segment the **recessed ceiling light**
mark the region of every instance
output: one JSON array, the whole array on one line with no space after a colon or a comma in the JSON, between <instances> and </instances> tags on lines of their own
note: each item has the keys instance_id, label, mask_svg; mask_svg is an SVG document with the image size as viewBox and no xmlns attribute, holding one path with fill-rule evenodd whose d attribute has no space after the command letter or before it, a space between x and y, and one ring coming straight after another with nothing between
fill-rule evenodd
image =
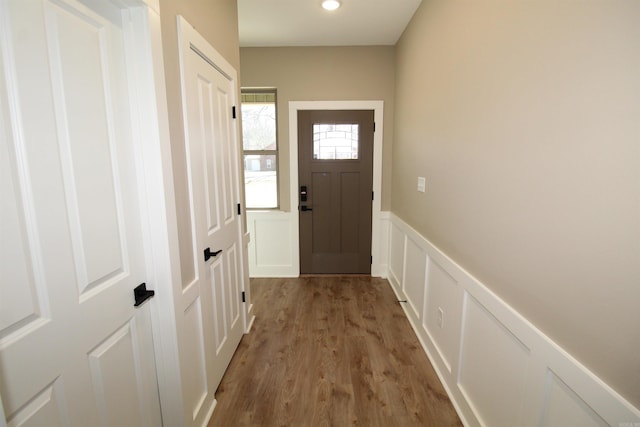
<instances>
[{"instance_id":1,"label":"recessed ceiling light","mask_svg":"<svg viewBox=\"0 0 640 427\"><path fill-rule=\"evenodd\" d=\"M322 7L326 10L332 11L338 9L341 5L340 1L336 0L324 0L322 3Z\"/></svg>"}]
</instances>

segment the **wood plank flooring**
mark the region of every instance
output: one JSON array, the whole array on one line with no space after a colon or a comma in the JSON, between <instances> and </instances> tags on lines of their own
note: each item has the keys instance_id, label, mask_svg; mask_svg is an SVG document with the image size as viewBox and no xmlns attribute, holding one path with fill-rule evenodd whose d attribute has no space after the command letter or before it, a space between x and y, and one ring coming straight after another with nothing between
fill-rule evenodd
<instances>
[{"instance_id":1,"label":"wood plank flooring","mask_svg":"<svg viewBox=\"0 0 640 427\"><path fill-rule=\"evenodd\" d=\"M462 425L389 285L385 280L363 276L305 277L298 279L252 279L251 285L256 319L251 333L244 336L216 394L218 403L208 427L226 426L455 426Z\"/></svg>"}]
</instances>

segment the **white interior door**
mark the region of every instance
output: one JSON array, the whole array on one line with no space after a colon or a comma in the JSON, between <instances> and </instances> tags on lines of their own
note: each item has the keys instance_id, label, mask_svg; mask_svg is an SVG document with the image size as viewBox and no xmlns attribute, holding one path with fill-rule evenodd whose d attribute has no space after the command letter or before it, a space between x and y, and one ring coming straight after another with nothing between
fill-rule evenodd
<instances>
[{"instance_id":1,"label":"white interior door","mask_svg":"<svg viewBox=\"0 0 640 427\"><path fill-rule=\"evenodd\" d=\"M79 2L72 0L0 0L0 201L1 205L0 300L0 395L9 426L160 426L161 422L150 319L149 302L134 309L133 288L145 281L145 259L139 202L142 189L138 178L140 157L132 140L121 11L107 1Z\"/></svg>"},{"instance_id":2,"label":"white interior door","mask_svg":"<svg viewBox=\"0 0 640 427\"><path fill-rule=\"evenodd\" d=\"M236 91L234 71L185 21L180 20L181 31L186 29L181 46L182 76L191 210L192 208L194 250L196 278L184 291L183 300L185 323L184 339L189 340L185 347L191 350L187 357L185 395L186 404L191 406L195 420L207 418L214 404L214 394L242 336L242 256L240 215L237 205L239 201L238 180L238 140L232 112ZM208 249L210 255L203 254Z\"/></svg>"}]
</instances>

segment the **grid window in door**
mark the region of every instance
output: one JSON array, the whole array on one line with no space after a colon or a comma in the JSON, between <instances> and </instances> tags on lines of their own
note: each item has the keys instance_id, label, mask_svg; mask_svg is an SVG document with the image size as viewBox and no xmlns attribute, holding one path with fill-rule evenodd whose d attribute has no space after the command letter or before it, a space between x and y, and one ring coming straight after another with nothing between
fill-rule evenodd
<instances>
[{"instance_id":1,"label":"grid window in door","mask_svg":"<svg viewBox=\"0 0 640 427\"><path fill-rule=\"evenodd\" d=\"M242 123L243 133L243 144L246 208L251 209L277 209L279 205L278 182L277 114L276 107L276 89L242 89L241 100Z\"/></svg>"},{"instance_id":2,"label":"grid window in door","mask_svg":"<svg viewBox=\"0 0 640 427\"><path fill-rule=\"evenodd\" d=\"M359 157L359 148L358 143L359 139L359 124L313 124L313 160L357 160Z\"/></svg>"}]
</instances>

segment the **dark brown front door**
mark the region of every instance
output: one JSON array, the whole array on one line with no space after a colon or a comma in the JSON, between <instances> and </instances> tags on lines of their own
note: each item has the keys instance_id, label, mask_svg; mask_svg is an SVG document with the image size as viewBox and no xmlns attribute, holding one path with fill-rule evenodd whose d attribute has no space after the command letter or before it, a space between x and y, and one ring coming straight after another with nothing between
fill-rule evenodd
<instances>
[{"instance_id":1,"label":"dark brown front door","mask_svg":"<svg viewBox=\"0 0 640 427\"><path fill-rule=\"evenodd\" d=\"M346 110L303 110L298 112L299 211L300 219L300 268L302 274L354 273L371 274L371 232L374 111Z\"/></svg>"}]
</instances>

